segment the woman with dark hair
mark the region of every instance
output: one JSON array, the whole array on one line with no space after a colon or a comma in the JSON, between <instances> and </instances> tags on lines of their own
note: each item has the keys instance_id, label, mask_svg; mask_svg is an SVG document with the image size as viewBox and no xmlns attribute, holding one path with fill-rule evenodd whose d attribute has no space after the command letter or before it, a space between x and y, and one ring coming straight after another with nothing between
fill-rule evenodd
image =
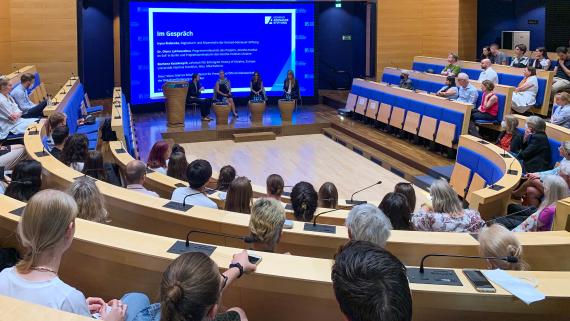
<instances>
[{"instance_id":1,"label":"woman with dark hair","mask_svg":"<svg viewBox=\"0 0 570 321\"><path fill-rule=\"evenodd\" d=\"M268 198L272 198L277 200L279 201L281 200L281 196L284 190L284 181L282 177L280 175L276 174L272 174L270 175L269 175L266 181L266 194Z\"/></svg>"},{"instance_id":2,"label":"woman with dark hair","mask_svg":"<svg viewBox=\"0 0 570 321\"><path fill-rule=\"evenodd\" d=\"M482 53L480 57L480 61L484 60L485 59L489 59L491 60L492 55L491 50L489 46L484 46L482 49Z\"/></svg>"},{"instance_id":3,"label":"woman with dark hair","mask_svg":"<svg viewBox=\"0 0 570 321\"><path fill-rule=\"evenodd\" d=\"M247 214L251 214L251 207L253 195L252 187L250 181L247 177L238 177L232 181L229 186L225 202L225 210L240 213Z\"/></svg>"},{"instance_id":4,"label":"woman with dark hair","mask_svg":"<svg viewBox=\"0 0 570 321\"><path fill-rule=\"evenodd\" d=\"M227 166L222 167L219 173L218 179L217 182L216 190L223 192L227 192L231 183L236 177L236 171L234 167L230 165L225 165Z\"/></svg>"},{"instance_id":5,"label":"woman with dark hair","mask_svg":"<svg viewBox=\"0 0 570 321\"><path fill-rule=\"evenodd\" d=\"M405 196L408 204L410 213L412 213L415 211L416 203L416 196L415 191L413 187L413 184L406 182L401 182L396 184L394 189L394 193L399 193Z\"/></svg>"},{"instance_id":6,"label":"woman with dark hair","mask_svg":"<svg viewBox=\"0 0 570 321\"><path fill-rule=\"evenodd\" d=\"M223 291L244 274L256 271L256 266L248 261L248 252L244 250L234 255L228 270L222 273L216 263L205 254L197 252L191 252L182 254L171 263L163 274L160 289L160 302L151 305L148 297L141 293L128 293L120 301L129 307L125 321L152 321L165 320L170 321L181 320L204 321L208 320L215 321L234 321L247 320L245 313L241 308L233 307L224 312L219 312Z\"/></svg>"},{"instance_id":7,"label":"woman with dark hair","mask_svg":"<svg viewBox=\"0 0 570 321\"><path fill-rule=\"evenodd\" d=\"M523 73L524 77L519 84L514 90L512 97L512 109L519 113L525 113L532 107L536 104L536 97L538 93L538 80L536 74L536 68L529 66L525 68Z\"/></svg>"},{"instance_id":8,"label":"woman with dark hair","mask_svg":"<svg viewBox=\"0 0 570 321\"><path fill-rule=\"evenodd\" d=\"M327 208L336 209L338 205L338 192L336 186L331 182L325 182L320 188L318 192L319 207Z\"/></svg>"},{"instance_id":9,"label":"woman with dark hair","mask_svg":"<svg viewBox=\"0 0 570 321\"><path fill-rule=\"evenodd\" d=\"M543 47L539 47L535 50L534 55L534 59L531 65L537 69L548 70L546 71L550 70L551 66L551 61L548 56L547 49Z\"/></svg>"},{"instance_id":10,"label":"woman with dark hair","mask_svg":"<svg viewBox=\"0 0 570 321\"><path fill-rule=\"evenodd\" d=\"M456 82L456 77L454 76L447 76L445 83L445 87L444 85L436 94L438 96L450 99L450 100L454 100L458 98L458 92Z\"/></svg>"},{"instance_id":11,"label":"woman with dark hair","mask_svg":"<svg viewBox=\"0 0 570 321\"><path fill-rule=\"evenodd\" d=\"M6 187L5 195L21 201L26 202L40 190L42 184L41 175L43 170L40 162L33 160L22 160L16 164L12 173L11 183Z\"/></svg>"},{"instance_id":12,"label":"woman with dark hair","mask_svg":"<svg viewBox=\"0 0 570 321\"><path fill-rule=\"evenodd\" d=\"M69 136L65 142L64 146L62 150L60 159L65 165L70 167L77 171L83 171L85 161L87 157L88 151L88 146L89 142L87 136L84 134L74 134Z\"/></svg>"},{"instance_id":13,"label":"woman with dark hair","mask_svg":"<svg viewBox=\"0 0 570 321\"><path fill-rule=\"evenodd\" d=\"M291 202L296 220L298 221L311 222L313 219L314 214L318 205L318 195L312 184L303 181L296 184L293 188L291 194Z\"/></svg>"},{"instance_id":14,"label":"woman with dark hair","mask_svg":"<svg viewBox=\"0 0 570 321\"><path fill-rule=\"evenodd\" d=\"M157 141L152 147L148 157L147 163L147 167L163 174L166 174L167 170L167 160L170 156L170 147L168 143L164 141Z\"/></svg>"},{"instance_id":15,"label":"woman with dark hair","mask_svg":"<svg viewBox=\"0 0 570 321\"><path fill-rule=\"evenodd\" d=\"M186 154L184 147L183 148L180 144L174 143L171 149L171 154L173 153L177 153L177 152L181 153Z\"/></svg>"},{"instance_id":16,"label":"woman with dark hair","mask_svg":"<svg viewBox=\"0 0 570 321\"><path fill-rule=\"evenodd\" d=\"M411 213L407 199L405 195L398 193L391 192L386 194L379 206L379 207L390 220L391 223L394 230L411 230Z\"/></svg>"},{"instance_id":17,"label":"woman with dark hair","mask_svg":"<svg viewBox=\"0 0 570 321\"><path fill-rule=\"evenodd\" d=\"M228 104L229 108L230 107L234 117L238 119L238 115L236 111L236 108L231 91L231 82L225 76L224 70L220 70L219 74L219 78L216 82L214 89L214 99Z\"/></svg>"},{"instance_id":18,"label":"woman with dark hair","mask_svg":"<svg viewBox=\"0 0 570 321\"><path fill-rule=\"evenodd\" d=\"M498 114L499 106L498 107L499 102L498 98L494 91L495 86L493 82L489 80L484 80L481 85L482 94L481 104L478 109L472 109L471 114L471 121L473 122L477 120L496 120Z\"/></svg>"},{"instance_id":19,"label":"woman with dark hair","mask_svg":"<svg viewBox=\"0 0 570 321\"><path fill-rule=\"evenodd\" d=\"M527 52L527 46L523 44L518 44L517 46L516 44L514 51L515 55L512 60L510 65L511 67L520 68L525 68L530 65L529 64L529 58L525 56L526 50Z\"/></svg>"},{"instance_id":20,"label":"woman with dark hair","mask_svg":"<svg viewBox=\"0 0 570 321\"><path fill-rule=\"evenodd\" d=\"M287 77L284 83L283 92L284 90L284 98L289 99L295 100L299 98L300 95L299 88L298 80L296 79L292 70L287 71Z\"/></svg>"},{"instance_id":21,"label":"woman with dark hair","mask_svg":"<svg viewBox=\"0 0 570 321\"><path fill-rule=\"evenodd\" d=\"M168 163L167 170L167 175L174 178L185 181L187 180L186 172L188 165L187 158L186 160L186 155L180 152L173 152L170 156Z\"/></svg>"},{"instance_id":22,"label":"woman with dark hair","mask_svg":"<svg viewBox=\"0 0 570 321\"><path fill-rule=\"evenodd\" d=\"M120 180L118 178L111 164L104 163L102 155L99 151L93 150L95 151L89 151L86 158L82 172L87 175L96 179L101 180L106 182L117 186L121 186Z\"/></svg>"},{"instance_id":23,"label":"woman with dark hair","mask_svg":"<svg viewBox=\"0 0 570 321\"><path fill-rule=\"evenodd\" d=\"M259 72L255 71L252 77L250 84L250 95L249 100L256 101L267 101L267 99L265 91L263 84L263 82L259 73Z\"/></svg>"}]
</instances>

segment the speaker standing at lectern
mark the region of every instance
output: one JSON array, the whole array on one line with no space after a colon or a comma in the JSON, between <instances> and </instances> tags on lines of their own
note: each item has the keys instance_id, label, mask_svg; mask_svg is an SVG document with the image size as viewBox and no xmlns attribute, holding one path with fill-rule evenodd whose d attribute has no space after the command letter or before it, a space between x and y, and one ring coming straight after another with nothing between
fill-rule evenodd
<instances>
[{"instance_id":1,"label":"speaker standing at lectern","mask_svg":"<svg viewBox=\"0 0 570 321\"><path fill-rule=\"evenodd\" d=\"M287 77L284 83L283 92L284 90L284 98L288 100L297 100L299 97L299 85L297 79L296 79L292 70L287 71Z\"/></svg>"},{"instance_id":2,"label":"speaker standing at lectern","mask_svg":"<svg viewBox=\"0 0 570 321\"><path fill-rule=\"evenodd\" d=\"M201 121L209 121L213 120L209 117L210 111L210 107L208 101L204 98L200 98L201 93L204 89L200 82L200 75L195 72L192 76L192 81L190 82L186 101L187 105L196 103L200 108L201 116Z\"/></svg>"}]
</instances>

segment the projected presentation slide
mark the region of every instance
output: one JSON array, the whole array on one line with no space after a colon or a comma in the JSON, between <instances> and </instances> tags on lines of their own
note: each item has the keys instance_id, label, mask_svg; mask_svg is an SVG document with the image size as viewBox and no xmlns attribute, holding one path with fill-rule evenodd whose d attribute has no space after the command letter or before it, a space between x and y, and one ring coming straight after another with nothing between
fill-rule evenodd
<instances>
[{"instance_id":1,"label":"projected presentation slide","mask_svg":"<svg viewBox=\"0 0 570 321\"><path fill-rule=\"evenodd\" d=\"M306 3L269 4L172 3L130 2L130 59L131 81L131 102L136 105L159 101L163 98L162 87L165 82L177 80L191 80L192 73L200 73L202 84L205 88L204 97L211 97L220 70L224 70L226 77L230 80L234 96L248 96L250 91L250 82L254 71L260 72L267 96L281 96L283 92L283 83L289 70L293 70L298 81L302 96L314 96L314 5Z\"/></svg>"}]
</instances>

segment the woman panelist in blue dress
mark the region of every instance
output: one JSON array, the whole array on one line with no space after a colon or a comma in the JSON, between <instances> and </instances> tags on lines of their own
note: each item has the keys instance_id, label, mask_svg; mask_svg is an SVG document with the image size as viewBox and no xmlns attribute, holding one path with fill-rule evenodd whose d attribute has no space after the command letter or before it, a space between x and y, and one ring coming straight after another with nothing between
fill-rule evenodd
<instances>
[{"instance_id":1,"label":"woman panelist in blue dress","mask_svg":"<svg viewBox=\"0 0 570 321\"><path fill-rule=\"evenodd\" d=\"M299 85L297 79L296 79L292 70L288 70L287 77L284 83L283 92L284 90L284 98L288 100L297 100L299 97Z\"/></svg>"},{"instance_id":2,"label":"woman panelist in blue dress","mask_svg":"<svg viewBox=\"0 0 570 321\"><path fill-rule=\"evenodd\" d=\"M216 82L214 89L214 99L218 101L225 103L230 107L234 117L238 117L236 110L235 104L232 97L231 88L231 84L229 80L225 76L225 72L221 69L219 73L219 78Z\"/></svg>"},{"instance_id":3,"label":"woman panelist in blue dress","mask_svg":"<svg viewBox=\"0 0 570 321\"><path fill-rule=\"evenodd\" d=\"M250 83L250 95L249 100L252 101L256 102L267 101L267 99L265 91L261 77L259 73L260 72L255 71L252 77L252 79Z\"/></svg>"}]
</instances>

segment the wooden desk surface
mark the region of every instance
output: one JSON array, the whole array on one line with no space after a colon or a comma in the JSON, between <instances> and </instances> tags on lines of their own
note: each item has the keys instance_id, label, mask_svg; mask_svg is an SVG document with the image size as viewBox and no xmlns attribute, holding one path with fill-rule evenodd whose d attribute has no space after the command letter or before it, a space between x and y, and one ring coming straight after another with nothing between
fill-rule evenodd
<instances>
[{"instance_id":1,"label":"wooden desk surface","mask_svg":"<svg viewBox=\"0 0 570 321\"><path fill-rule=\"evenodd\" d=\"M127 292L141 291L156 299L161 273L177 255L166 252L176 240L77 219L75 238L70 249L65 255L60 272L61 278L87 295L97 295L105 299L116 298ZM263 258L256 273L248 275L236 282L224 295L224 305L229 306L243 307L252 321L267 319L267 311L280 311L272 315L272 320L342 320L331 286L330 271L333 260L268 253L259 253ZM458 287L410 284L414 302L414 320L454 320L458 318L472 320L509 320L516 318L522 320L534 320L542 315L548 315L550 320L563 320L567 315L567 306L570 302L570 272L507 272L514 276L536 280L538 287L546 296L546 300L527 306L498 286L495 294L478 293L460 271L455 269L463 285ZM10 235L16 227L19 217L8 212L25 204L2 195L0 199L0 230L3 235ZM238 248L218 246L210 257L224 270L234 253L239 252ZM295 309L282 309L284 304Z\"/></svg>"},{"instance_id":2,"label":"wooden desk surface","mask_svg":"<svg viewBox=\"0 0 570 321\"><path fill-rule=\"evenodd\" d=\"M24 73L30 73L34 74L38 71L35 65L30 65L21 68L5 76L9 82L10 83L14 86L22 81L20 79Z\"/></svg>"},{"instance_id":3,"label":"wooden desk surface","mask_svg":"<svg viewBox=\"0 0 570 321\"><path fill-rule=\"evenodd\" d=\"M24 321L50 320L67 321L93 321L91 317L86 317L42 306L0 295L0 320L3 321L13 320Z\"/></svg>"},{"instance_id":4,"label":"wooden desk surface","mask_svg":"<svg viewBox=\"0 0 570 321\"><path fill-rule=\"evenodd\" d=\"M75 91L80 83L79 77L71 77L55 95L52 99L54 105L46 106L43 112L44 116L48 117L52 114L57 111L61 111L65 106L70 98L71 98L71 94Z\"/></svg>"}]
</instances>

